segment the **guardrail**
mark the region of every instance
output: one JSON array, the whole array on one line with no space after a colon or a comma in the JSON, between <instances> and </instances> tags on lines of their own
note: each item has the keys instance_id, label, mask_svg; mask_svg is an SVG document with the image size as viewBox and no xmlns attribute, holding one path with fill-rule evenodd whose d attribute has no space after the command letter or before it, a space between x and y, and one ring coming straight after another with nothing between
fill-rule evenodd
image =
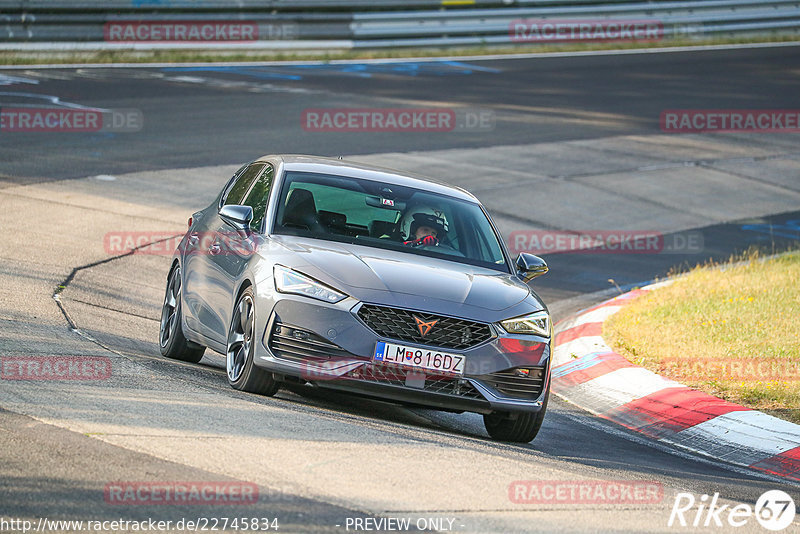
<instances>
[{"instance_id":1,"label":"guardrail","mask_svg":"<svg viewBox=\"0 0 800 534\"><path fill-rule=\"evenodd\" d=\"M648 21L659 26L658 39L680 36L703 36L723 34L763 33L800 34L800 0L716 0L648 2L625 0L614 2L551 0L544 2L532 0L384 0L379 4L371 0L238 0L235 9L228 0L77 0L71 2L56 0L0 0L0 49L72 48L95 49L202 48L248 48L261 49L429 47L434 46L510 45L518 43L609 40L608 33L574 33L580 24L590 22L613 27L617 23ZM146 38L130 29L145 24L167 26L183 25L191 29L224 22L238 28L237 38L232 38L223 30L210 39L169 38L170 32L147 33ZM572 27L573 35L558 35L559 30L569 32ZM383 11L365 11L378 5ZM126 30L109 33L109 27Z\"/></svg>"},{"instance_id":2,"label":"guardrail","mask_svg":"<svg viewBox=\"0 0 800 534\"><path fill-rule=\"evenodd\" d=\"M221 10L229 12L237 10L295 11L313 9L331 9L348 11L361 10L386 10L416 8L438 9L443 8L489 7L532 6L590 4L619 4L639 2L642 0L436 0L236 0L235 6L231 0L45 0L0 0L0 12L17 10L40 11L84 11L88 10L121 12L126 11L178 10L182 11L199 10Z\"/></svg>"},{"instance_id":3,"label":"guardrail","mask_svg":"<svg viewBox=\"0 0 800 534\"><path fill-rule=\"evenodd\" d=\"M354 14L352 30L358 46L374 47L495 44L507 44L531 41L514 37L513 23L527 19L567 21L587 20L602 21L650 20L662 26L661 36L699 36L724 33L763 32L789 30L800 31L800 3L796 0L777 1L739 0L707 0L687 2L638 3L565 7L488 9L453 12L425 12L421 11L389 14ZM549 40L544 37L538 43Z\"/></svg>"}]
</instances>

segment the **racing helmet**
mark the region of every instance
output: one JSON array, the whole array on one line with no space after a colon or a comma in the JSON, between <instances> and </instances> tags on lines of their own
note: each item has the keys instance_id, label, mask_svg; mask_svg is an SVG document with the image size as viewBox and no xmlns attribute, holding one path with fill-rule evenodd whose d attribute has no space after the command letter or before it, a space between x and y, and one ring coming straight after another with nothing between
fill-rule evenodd
<instances>
[{"instance_id":1,"label":"racing helmet","mask_svg":"<svg viewBox=\"0 0 800 534\"><path fill-rule=\"evenodd\" d=\"M426 205L418 205L407 208L400 221L399 229L402 240L411 240L420 226L427 226L436 230L438 239L442 239L449 229L448 222L444 213L439 209Z\"/></svg>"}]
</instances>

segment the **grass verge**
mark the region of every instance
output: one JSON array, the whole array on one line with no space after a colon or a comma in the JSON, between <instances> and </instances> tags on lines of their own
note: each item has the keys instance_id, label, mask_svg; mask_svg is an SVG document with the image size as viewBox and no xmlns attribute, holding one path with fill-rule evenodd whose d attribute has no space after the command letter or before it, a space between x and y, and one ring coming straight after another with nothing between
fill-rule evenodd
<instances>
[{"instance_id":1,"label":"grass verge","mask_svg":"<svg viewBox=\"0 0 800 534\"><path fill-rule=\"evenodd\" d=\"M341 50L336 51L314 50L292 51L197 49L138 51L128 50L80 51L0 51L0 65L72 64L154 63L293 61L318 61L417 58L449 56L478 56L485 55L620 50L693 46L793 42L798 40L798 35L722 37L705 39L682 38L650 43L592 43L546 44L507 46L484 46L441 48L408 48Z\"/></svg>"},{"instance_id":2,"label":"grass verge","mask_svg":"<svg viewBox=\"0 0 800 534\"><path fill-rule=\"evenodd\" d=\"M670 285L650 291L623 308L605 323L602 334L613 349L633 362L662 375L724 399L750 407L796 423L800 423L800 251L768 259L760 259L757 253L748 254L746 263L730 262L723 265L708 265L697 267Z\"/></svg>"}]
</instances>

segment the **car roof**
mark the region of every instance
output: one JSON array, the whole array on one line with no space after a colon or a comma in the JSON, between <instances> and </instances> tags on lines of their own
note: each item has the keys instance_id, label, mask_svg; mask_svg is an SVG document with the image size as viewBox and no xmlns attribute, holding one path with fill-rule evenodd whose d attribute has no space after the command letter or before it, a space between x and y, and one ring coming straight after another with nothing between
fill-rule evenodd
<instances>
[{"instance_id":1,"label":"car roof","mask_svg":"<svg viewBox=\"0 0 800 534\"><path fill-rule=\"evenodd\" d=\"M469 201L479 203L478 199L464 189L418 175L388 168L363 164L336 158L292 154L294 155L269 155L261 157L258 161L270 161L282 163L286 171L309 172L344 176L368 180L376 182L421 189Z\"/></svg>"}]
</instances>

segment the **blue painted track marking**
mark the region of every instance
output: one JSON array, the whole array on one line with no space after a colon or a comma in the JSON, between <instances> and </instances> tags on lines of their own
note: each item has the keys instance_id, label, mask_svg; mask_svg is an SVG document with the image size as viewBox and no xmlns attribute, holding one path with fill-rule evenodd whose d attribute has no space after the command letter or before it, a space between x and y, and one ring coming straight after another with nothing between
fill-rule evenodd
<instances>
[{"instance_id":1,"label":"blue painted track marking","mask_svg":"<svg viewBox=\"0 0 800 534\"><path fill-rule=\"evenodd\" d=\"M229 73L261 79L274 79L301 80L302 76L297 75L285 74L278 72L274 72L263 70L264 68L232 67L203 67L171 67L163 68L162 71L167 72L220 72Z\"/></svg>"},{"instance_id":2,"label":"blue painted track marking","mask_svg":"<svg viewBox=\"0 0 800 534\"><path fill-rule=\"evenodd\" d=\"M770 225L772 224L748 224L740 226L742 230L755 232L767 235L773 237L782 237L796 240L800 240L800 219L796 219L794 220L789 220L782 224Z\"/></svg>"},{"instance_id":3,"label":"blue painted track marking","mask_svg":"<svg viewBox=\"0 0 800 534\"><path fill-rule=\"evenodd\" d=\"M164 67L162 72L222 72L262 79L273 79L300 80L307 76L331 74L369 78L375 75L390 75L410 77L425 76L436 76L469 75L476 72L499 73L499 69L478 66L458 61L428 61L424 62L318 64L274 66L214 66Z\"/></svg>"},{"instance_id":4,"label":"blue painted track marking","mask_svg":"<svg viewBox=\"0 0 800 534\"><path fill-rule=\"evenodd\" d=\"M614 353L607 352L597 352L589 354L563 365L557 367L552 370L552 375L554 378L564 376L573 372L587 369L601 363L606 360L599 357Z\"/></svg>"}]
</instances>

